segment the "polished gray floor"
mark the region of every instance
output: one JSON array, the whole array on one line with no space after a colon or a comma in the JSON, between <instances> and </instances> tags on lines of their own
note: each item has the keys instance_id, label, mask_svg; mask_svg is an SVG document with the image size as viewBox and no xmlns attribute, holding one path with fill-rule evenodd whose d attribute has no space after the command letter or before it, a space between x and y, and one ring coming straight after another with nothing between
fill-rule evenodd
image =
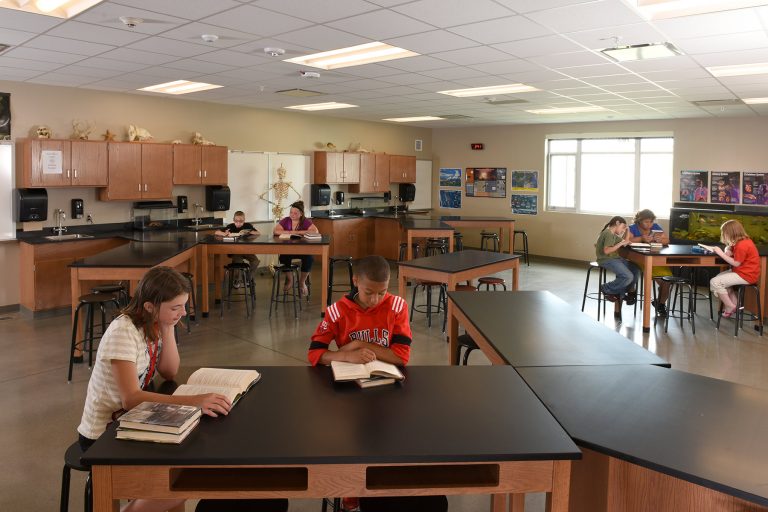
<instances>
[{"instance_id":1,"label":"polished gray floor","mask_svg":"<svg viewBox=\"0 0 768 512\"><path fill-rule=\"evenodd\" d=\"M70 332L69 316L63 315L31 321L18 314L0 315L0 343L4 355L0 401L0 457L4 466L0 479L0 511L49 511L58 508L63 452L76 438L75 429L80 419L89 373L84 365L76 367L72 384L66 383L67 355ZM246 320L240 303L219 319L218 311L180 335L181 363L187 366L230 365L304 365L309 337L319 321L319 292L314 295L297 322L289 309L281 309L269 321L265 301L270 279L258 278L259 302L255 316ZM671 362L674 368L757 387L768 390L768 336L761 338L748 328L736 338L732 336L732 323L728 319L718 333L704 306L699 308L696 336L691 334L689 325L671 321L668 334L664 334L661 324L649 333L642 334L640 314L635 318L630 307L624 306L623 322L616 322L610 312L604 324ZM522 266L521 290L549 290L579 309L584 283L585 265L534 261L530 267ZM414 321L413 365L447 364L447 346L437 321L429 330L423 315L417 315ZM451 510L488 510L488 497L451 497ZM72 481L71 510L82 510L83 476L75 474ZM319 511L319 500L297 500L291 502L291 511ZM529 498L530 510L543 510L541 495ZM483 355L474 352L469 364L489 364ZM595 302L589 300L585 314L595 318Z\"/></svg>"}]
</instances>

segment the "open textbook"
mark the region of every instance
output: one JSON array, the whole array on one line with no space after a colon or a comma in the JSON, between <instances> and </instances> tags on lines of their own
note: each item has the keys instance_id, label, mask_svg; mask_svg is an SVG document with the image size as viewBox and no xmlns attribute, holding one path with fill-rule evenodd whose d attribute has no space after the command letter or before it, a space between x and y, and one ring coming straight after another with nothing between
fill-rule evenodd
<instances>
[{"instance_id":1,"label":"open textbook","mask_svg":"<svg viewBox=\"0 0 768 512\"><path fill-rule=\"evenodd\" d=\"M350 381L356 381L360 387L369 387L387 384L402 380L405 378L399 368L393 364L376 360L365 364L359 363L351 363L339 361L332 361L331 366L335 381L339 382Z\"/></svg>"},{"instance_id":2,"label":"open textbook","mask_svg":"<svg viewBox=\"0 0 768 512\"><path fill-rule=\"evenodd\" d=\"M234 405L261 377L260 373L255 370L208 368L200 368L191 375L186 383L179 386L173 394L178 395L195 395L209 393L218 393L226 396Z\"/></svg>"}]
</instances>

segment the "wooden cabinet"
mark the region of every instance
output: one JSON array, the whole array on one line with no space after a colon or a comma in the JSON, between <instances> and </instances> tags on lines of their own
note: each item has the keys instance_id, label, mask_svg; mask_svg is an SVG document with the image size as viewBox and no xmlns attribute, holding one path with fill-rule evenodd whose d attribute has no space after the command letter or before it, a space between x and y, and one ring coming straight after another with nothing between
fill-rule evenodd
<instances>
[{"instance_id":1,"label":"wooden cabinet","mask_svg":"<svg viewBox=\"0 0 768 512\"><path fill-rule=\"evenodd\" d=\"M398 261L399 257L399 246L404 234L399 219L374 218L374 223L373 230L375 234L373 248L373 253L392 261Z\"/></svg>"},{"instance_id":2,"label":"wooden cabinet","mask_svg":"<svg viewBox=\"0 0 768 512\"><path fill-rule=\"evenodd\" d=\"M17 178L18 186L26 188L75 186L80 187L95 187L107 185L107 142L93 141L38 139L18 139L16 143Z\"/></svg>"},{"instance_id":3,"label":"wooden cabinet","mask_svg":"<svg viewBox=\"0 0 768 512\"><path fill-rule=\"evenodd\" d=\"M108 183L107 188L101 190L99 196L101 200L170 199L172 192L173 150L172 145L149 143L144 144L132 142L117 142L108 144Z\"/></svg>"},{"instance_id":4,"label":"wooden cabinet","mask_svg":"<svg viewBox=\"0 0 768 512\"><path fill-rule=\"evenodd\" d=\"M329 252L331 256L339 256L341 255L350 256L354 259L358 259L371 253L371 249L373 238L372 219L358 217L360 218L337 219L333 220L318 218L313 218L313 221L320 232L331 236L331 244L329 248Z\"/></svg>"},{"instance_id":5,"label":"wooden cabinet","mask_svg":"<svg viewBox=\"0 0 768 512\"><path fill-rule=\"evenodd\" d=\"M226 185L228 181L228 148L224 146L210 146L179 144L173 146L173 184L180 185Z\"/></svg>"},{"instance_id":6,"label":"wooden cabinet","mask_svg":"<svg viewBox=\"0 0 768 512\"><path fill-rule=\"evenodd\" d=\"M90 256L127 243L126 239L110 238L111 239L88 240L34 244L23 242L19 243L20 255L20 305L31 311L41 311L71 306L70 270L69 265L79 258ZM94 286L100 283L94 282Z\"/></svg>"},{"instance_id":7,"label":"wooden cabinet","mask_svg":"<svg viewBox=\"0 0 768 512\"><path fill-rule=\"evenodd\" d=\"M330 152L318 151L314 153L313 178L313 183L320 184L355 184L359 182L360 176L361 153L349 152Z\"/></svg>"},{"instance_id":8,"label":"wooden cabinet","mask_svg":"<svg viewBox=\"0 0 768 512\"><path fill-rule=\"evenodd\" d=\"M361 153L360 176L359 184L350 186L348 191L356 193L370 193L385 192L389 191L390 179L389 181L390 167L390 155L382 153Z\"/></svg>"},{"instance_id":9,"label":"wooden cabinet","mask_svg":"<svg viewBox=\"0 0 768 512\"><path fill-rule=\"evenodd\" d=\"M416 179L416 157L414 156L390 155L389 180L392 183L415 183Z\"/></svg>"}]
</instances>

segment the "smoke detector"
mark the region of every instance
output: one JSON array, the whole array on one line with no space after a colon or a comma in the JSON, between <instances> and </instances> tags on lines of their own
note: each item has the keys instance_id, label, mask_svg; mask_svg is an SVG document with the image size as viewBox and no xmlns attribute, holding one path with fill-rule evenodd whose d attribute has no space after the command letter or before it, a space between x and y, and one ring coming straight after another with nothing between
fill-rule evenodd
<instances>
[{"instance_id":1,"label":"smoke detector","mask_svg":"<svg viewBox=\"0 0 768 512\"><path fill-rule=\"evenodd\" d=\"M281 48L275 47L265 47L263 50L266 55L273 57L278 57L284 54L285 54L285 50Z\"/></svg>"},{"instance_id":2,"label":"smoke detector","mask_svg":"<svg viewBox=\"0 0 768 512\"><path fill-rule=\"evenodd\" d=\"M212 43L216 42L219 38L219 36L214 34L203 34L200 36L203 41L207 43Z\"/></svg>"},{"instance_id":3,"label":"smoke detector","mask_svg":"<svg viewBox=\"0 0 768 512\"><path fill-rule=\"evenodd\" d=\"M321 76L319 72L300 70L302 71L299 71L300 76L304 78L318 78Z\"/></svg>"},{"instance_id":4,"label":"smoke detector","mask_svg":"<svg viewBox=\"0 0 768 512\"><path fill-rule=\"evenodd\" d=\"M133 28L145 21L142 18L125 16L122 16L118 18L123 24L130 28Z\"/></svg>"}]
</instances>

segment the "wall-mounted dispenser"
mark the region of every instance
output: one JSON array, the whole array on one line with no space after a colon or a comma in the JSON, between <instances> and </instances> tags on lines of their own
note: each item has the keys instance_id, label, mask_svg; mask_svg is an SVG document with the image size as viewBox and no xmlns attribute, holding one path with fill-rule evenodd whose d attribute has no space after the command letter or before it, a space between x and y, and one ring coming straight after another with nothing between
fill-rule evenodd
<instances>
[{"instance_id":1,"label":"wall-mounted dispenser","mask_svg":"<svg viewBox=\"0 0 768 512\"><path fill-rule=\"evenodd\" d=\"M335 204L338 205L344 205L345 195L344 191L336 191L335 194Z\"/></svg>"},{"instance_id":2,"label":"wall-mounted dispenser","mask_svg":"<svg viewBox=\"0 0 768 512\"><path fill-rule=\"evenodd\" d=\"M188 200L187 196L182 195L178 195L180 196L177 196L177 209L178 213L183 213L187 211L188 209Z\"/></svg>"},{"instance_id":3,"label":"wall-mounted dispenser","mask_svg":"<svg viewBox=\"0 0 768 512\"><path fill-rule=\"evenodd\" d=\"M17 218L17 222L43 221L47 220L47 216L48 198L46 189L16 189L14 196L15 208L14 208Z\"/></svg>"},{"instance_id":4,"label":"wall-mounted dispenser","mask_svg":"<svg viewBox=\"0 0 768 512\"><path fill-rule=\"evenodd\" d=\"M327 206L330 204L331 194L330 187L326 184L311 184L311 206Z\"/></svg>"},{"instance_id":5,"label":"wall-mounted dispenser","mask_svg":"<svg viewBox=\"0 0 768 512\"><path fill-rule=\"evenodd\" d=\"M401 183L399 186L398 197L399 201L404 202L411 202L415 200L415 185L408 183Z\"/></svg>"},{"instance_id":6,"label":"wall-mounted dispenser","mask_svg":"<svg viewBox=\"0 0 768 512\"><path fill-rule=\"evenodd\" d=\"M226 211L230 209L230 188L227 186L206 186L206 211Z\"/></svg>"},{"instance_id":7,"label":"wall-mounted dispenser","mask_svg":"<svg viewBox=\"0 0 768 512\"><path fill-rule=\"evenodd\" d=\"M84 201L81 199L71 199L71 219L82 219L84 216Z\"/></svg>"}]
</instances>

